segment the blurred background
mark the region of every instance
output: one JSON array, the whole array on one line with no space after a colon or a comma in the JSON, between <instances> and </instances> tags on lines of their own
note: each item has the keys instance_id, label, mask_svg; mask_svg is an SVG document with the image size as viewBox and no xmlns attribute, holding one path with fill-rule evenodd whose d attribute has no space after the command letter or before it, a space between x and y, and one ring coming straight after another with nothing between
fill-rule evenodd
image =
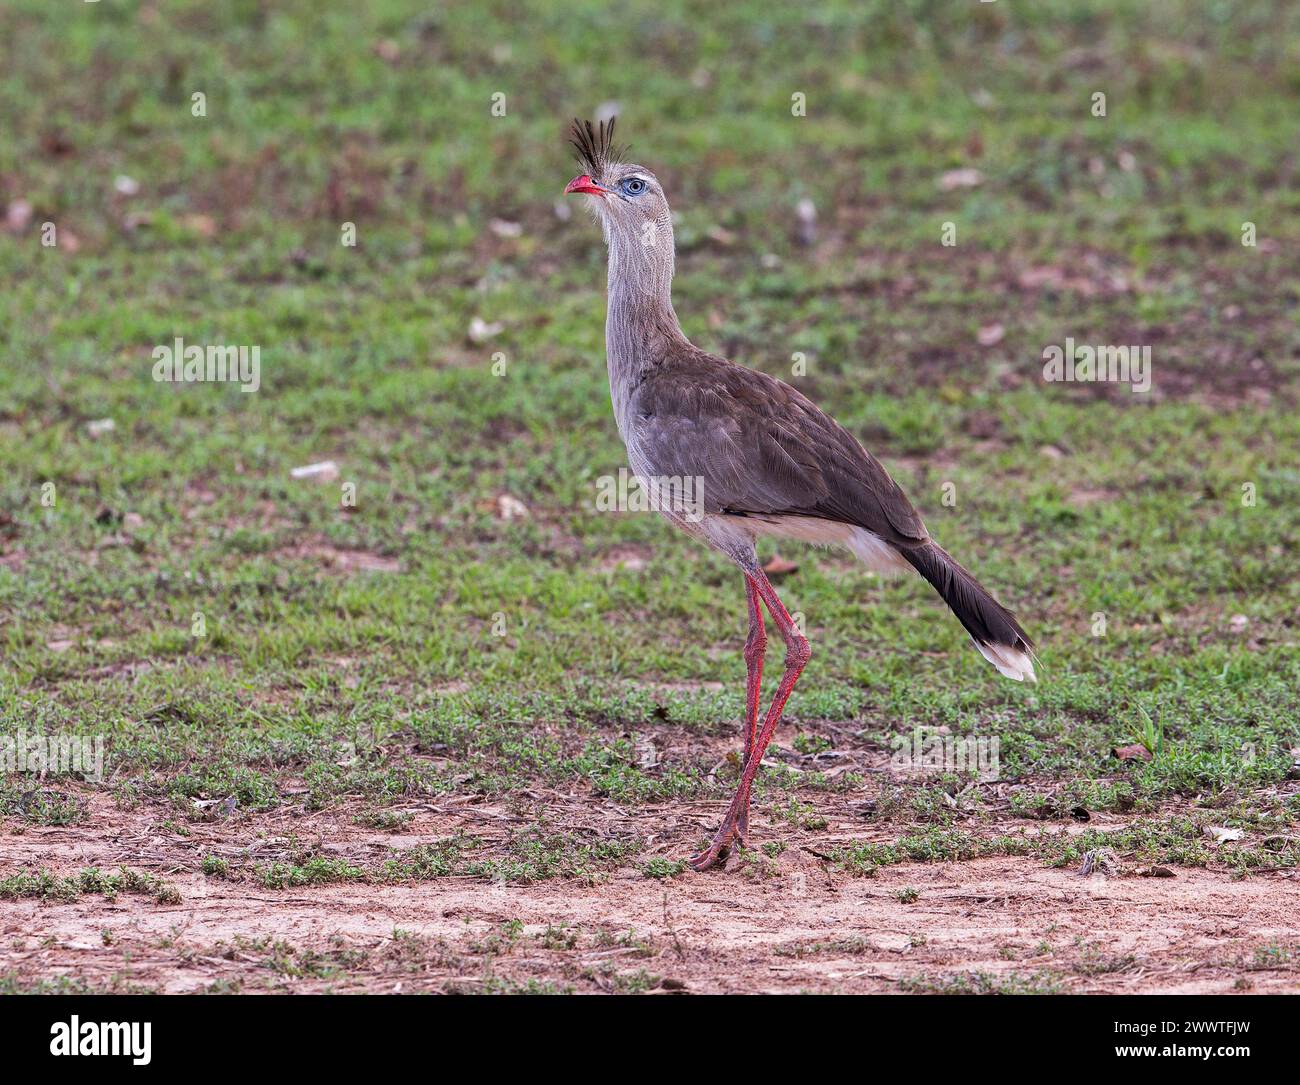
<instances>
[{"instance_id":1,"label":"blurred background","mask_svg":"<svg viewBox=\"0 0 1300 1085\"><path fill-rule=\"evenodd\" d=\"M299 800L278 775L289 757L314 803L464 788L490 793L538 776L636 802L725 792L697 738L731 742L740 713L744 608L734 571L651 516L594 514L596 480L625 464L610 410L603 357L604 253L596 228L559 194L576 169L564 140L570 117L618 114L620 134L663 181L678 219L677 312L697 344L794 382L860 437L907 489L935 536L1013 608L1039 642L1045 681L1030 691L1000 683L921 583L883 584L841 556L789 548L782 593L805 616L815 655L790 707L799 734L839 719L871 749L917 723L1001 734L1004 772L1034 799L1069 788L1101 809L1283 785L1297 738L1297 293L1300 8L1283 0L1013 2L453 3L232 0L7 0L0 12L0 639L0 706L8 727L96 730L113 736L120 781L157 800L238 793L245 808ZM1042 350L1065 341L1151 345L1153 389L1043 383ZM180 335L187 343L259 345L261 388L154 382L152 351ZM634 730L664 726L681 741L656 764L631 756ZM320 751L342 735L372 753L378 778ZM1118 764L1110 751L1136 737L1159 756ZM1252 813L1291 819L1295 800L1279 792ZM428 761L430 742L456 762Z\"/></svg>"}]
</instances>

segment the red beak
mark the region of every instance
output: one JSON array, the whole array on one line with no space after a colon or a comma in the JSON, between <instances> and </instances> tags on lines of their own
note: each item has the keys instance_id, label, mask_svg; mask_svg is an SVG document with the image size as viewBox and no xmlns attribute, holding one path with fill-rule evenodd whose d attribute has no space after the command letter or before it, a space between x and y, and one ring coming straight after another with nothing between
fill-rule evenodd
<instances>
[{"instance_id":1,"label":"red beak","mask_svg":"<svg viewBox=\"0 0 1300 1085\"><path fill-rule=\"evenodd\" d=\"M607 190L601 187L588 174L581 174L569 182L564 190L564 194L582 193L604 197Z\"/></svg>"}]
</instances>

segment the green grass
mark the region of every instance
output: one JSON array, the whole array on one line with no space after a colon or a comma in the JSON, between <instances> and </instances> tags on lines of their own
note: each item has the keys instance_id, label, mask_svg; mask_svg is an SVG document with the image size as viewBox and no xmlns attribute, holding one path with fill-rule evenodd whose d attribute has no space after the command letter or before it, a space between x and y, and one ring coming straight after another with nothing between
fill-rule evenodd
<instances>
[{"instance_id":1,"label":"green grass","mask_svg":"<svg viewBox=\"0 0 1300 1085\"><path fill-rule=\"evenodd\" d=\"M898 987L902 992L918 994L976 995L995 995L1058 994L1064 992L1064 985L1057 975L1044 971L1027 974L1012 971L1004 975L984 972L957 973L938 976L922 974L898 980Z\"/></svg>"},{"instance_id":2,"label":"green grass","mask_svg":"<svg viewBox=\"0 0 1300 1085\"><path fill-rule=\"evenodd\" d=\"M107 873L97 868L87 868L69 876L58 876L44 869L14 875L0 879L0 899L34 898L64 902L74 901L86 894L98 894L112 900L122 893L132 893L152 896L157 903L172 904L181 902L181 896L173 885L152 875L124 867L115 873Z\"/></svg>"},{"instance_id":3,"label":"green grass","mask_svg":"<svg viewBox=\"0 0 1300 1085\"><path fill-rule=\"evenodd\" d=\"M29 205L31 216L0 239L0 654L0 733L105 734L113 797L181 818L228 816L253 835L271 813L343 809L377 831L401 830L401 805L468 793L507 803L528 789L636 810L725 796L736 777L702 743L739 730L745 611L736 571L651 516L593 512L596 480L626 464L610 412L603 356L603 252L591 223L553 210L573 167L562 140L566 119L614 99L636 155L663 179L680 222L676 309L704 347L794 381L862 438L908 490L936 536L1020 615L1039 644L1041 684L1025 689L999 679L920 583L879 581L840 555L782 549L801 566L779 589L806 620L814 651L780 739L810 757L847 741L819 724L841 724L870 752L919 726L997 738L1014 817L1068 819L1076 807L1151 815L1173 804L1277 834L1300 816L1288 750L1300 743L1300 489L1294 152L1300 12L1281 0L1073 0L1069 5L889 3L595 3L317 5L309 0L70 4L15 0L0 11L0 203ZM1014 846L978 827L954 828L943 785L764 771L759 798L789 832L817 833L819 802L866 789L897 842L843 850L846 865L967 857ZM391 877L600 878L621 864L671 878L672 862L641 857L639 837L592 841L564 823L475 858L406 852ZM1041 349L1064 340L1152 344L1155 393L1041 381ZM150 351L175 338L261 346L262 389L154 383ZM0 805L7 826L85 824L82 798L23 799L31 782L8 776ZM380 876L368 867L318 857L261 868L272 887ZM1191 864L1223 858L1173 830L1113 839L1110 846ZM805 197L819 208L817 244L800 244L794 208ZM293 481L290 469L327 458L340 465L334 482ZM525 501L528 517L504 521L494 510L503 492ZM945 191L940 176L976 167L983 184ZM485 343L467 335L475 316L504 329ZM1137 741L1155 756L1119 762L1111 750ZM1005 337L981 347L976 332L997 322ZM1256 223L1260 246L1240 245L1242 222ZM1089 115L1094 91L1107 93L1107 117Z\"/></svg>"},{"instance_id":4,"label":"green grass","mask_svg":"<svg viewBox=\"0 0 1300 1085\"><path fill-rule=\"evenodd\" d=\"M316 854L309 848L292 849L288 857L259 864L207 854L199 866L206 876L235 881L250 877L264 887L274 889L355 882L383 885L414 883L450 877L485 879L501 883L522 884L561 878L598 882L641 850L637 838L594 840L537 828L517 832L490 850L484 840L460 834L407 848L391 849L386 857L376 862L362 862ZM681 873L685 864L651 860L646 867L647 876L665 878Z\"/></svg>"},{"instance_id":5,"label":"green grass","mask_svg":"<svg viewBox=\"0 0 1300 1085\"><path fill-rule=\"evenodd\" d=\"M830 857L852 873L869 875L882 866L915 862L951 862L1002 855L1031 855L1054 867L1079 867L1086 853L1104 847L1146 864L1163 863L1202 867L1221 862L1241 874L1260 867L1272 870L1294 868L1300 861L1300 846L1294 838L1241 846L1218 846L1204 831L1209 822L1203 817L1172 817L1165 819L1139 819L1119 830L1055 831L988 836L968 830L933 827L920 832L910 832L889 844L866 843L834 849Z\"/></svg>"},{"instance_id":6,"label":"green grass","mask_svg":"<svg viewBox=\"0 0 1300 1085\"><path fill-rule=\"evenodd\" d=\"M85 803L76 796L48 789L25 789L20 786L0 786L0 815L30 824L51 826L75 824L83 820L86 813Z\"/></svg>"}]
</instances>

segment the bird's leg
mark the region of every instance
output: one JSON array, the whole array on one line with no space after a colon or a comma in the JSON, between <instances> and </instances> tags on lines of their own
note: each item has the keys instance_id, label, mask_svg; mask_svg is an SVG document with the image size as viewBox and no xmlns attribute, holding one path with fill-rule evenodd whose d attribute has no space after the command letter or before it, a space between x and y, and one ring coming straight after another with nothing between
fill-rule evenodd
<instances>
[{"instance_id":1,"label":"bird's leg","mask_svg":"<svg viewBox=\"0 0 1300 1085\"><path fill-rule=\"evenodd\" d=\"M744 733L744 751L742 769L748 764L757 738L761 691L761 683L764 655L767 641L762 606L757 585L753 578L746 573L746 585L749 616L749 630L744 649L747 674ZM738 818L737 829L738 842L743 845L748 834L748 803L746 802Z\"/></svg>"},{"instance_id":2,"label":"bird's leg","mask_svg":"<svg viewBox=\"0 0 1300 1085\"><path fill-rule=\"evenodd\" d=\"M765 575L758 569L747 574L752 584L771 614L786 644L785 670L754 744L747 757L739 785L722 823L707 849L691 860L691 866L698 871L716 866L740 835L741 811L747 811L753 781L791 692L811 654L809 642L800 632Z\"/></svg>"}]
</instances>

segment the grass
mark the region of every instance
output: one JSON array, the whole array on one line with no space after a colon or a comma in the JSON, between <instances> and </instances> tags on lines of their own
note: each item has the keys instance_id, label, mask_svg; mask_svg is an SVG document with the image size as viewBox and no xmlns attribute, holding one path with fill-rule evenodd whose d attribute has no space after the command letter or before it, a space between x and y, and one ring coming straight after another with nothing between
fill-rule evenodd
<instances>
[{"instance_id":1,"label":"grass","mask_svg":"<svg viewBox=\"0 0 1300 1085\"><path fill-rule=\"evenodd\" d=\"M866 843L835 849L829 857L852 873L869 876L882 866L915 862L953 862L993 856L1033 856L1054 867L1079 867L1086 853L1106 847L1141 864L1172 864L1199 868L1221 863L1242 874L1254 869L1290 869L1300 863L1300 845L1294 838L1243 846L1219 846L1205 831L1209 822L1203 817L1178 817L1139 819L1120 829L987 835L969 830L932 827L923 831L906 833L893 843Z\"/></svg>"},{"instance_id":2,"label":"grass","mask_svg":"<svg viewBox=\"0 0 1300 1085\"><path fill-rule=\"evenodd\" d=\"M1015 971L1005 974L995 974L984 972L958 973L935 976L922 974L897 981L900 991L917 994L984 995L1060 994L1065 990L1060 977L1045 970L1026 975Z\"/></svg>"},{"instance_id":3,"label":"grass","mask_svg":"<svg viewBox=\"0 0 1300 1085\"><path fill-rule=\"evenodd\" d=\"M49 789L27 789L5 786L0 788L0 815L34 825L54 826L75 824L83 820L86 812L85 803L76 796Z\"/></svg>"},{"instance_id":4,"label":"grass","mask_svg":"<svg viewBox=\"0 0 1300 1085\"><path fill-rule=\"evenodd\" d=\"M779 589L806 622L815 653L788 710L795 753L877 752L918 726L998 739L1013 820L1063 820L1102 810L1156 817L1168 806L1282 834L1300 817L1288 750L1300 743L1300 549L1297 278L1294 166L1298 11L1280 0L1074 0L1070 5L665 3L427 5L397 0L322 9L309 1L75 5L16 0L0 12L0 191L14 225L0 235L0 429L0 734L104 734L113 798L195 820L229 816L252 837L272 815L341 809L379 833L403 830L406 805L469 794L509 804L530 789L643 812L727 795L736 766L714 767L741 711L744 604L735 570L650 516L593 512L597 480L625 465L604 384L602 247L589 223L554 210L572 168L562 140L564 120L616 99L636 154L660 174L680 220L676 309L701 345L792 381L840 418L895 474L940 540L1021 615L1039 644L1042 682L1029 689L1001 681L920 583L881 582L839 555L782 549L801 566ZM1072 864L1074 844L1007 834L977 788L958 826L948 782L834 776L809 760L801 772L764 770L758 805L815 842L827 800L868 793L890 841L839 849L847 869L1013 852ZM491 856L404 850L387 868L317 857L260 866L268 888L377 877L600 878L624 864L661 879L682 873L633 834L593 841L556 810L553 828L516 834ZM1042 381L1041 350L1066 339L1152 345L1154 392ZM153 382L151 350L175 338L261 347L261 390ZM1252 869L1294 861L1257 844L1216 850L1177 819L1105 835L1120 854ZM9 775L0 796L6 827L81 825L113 813ZM294 480L291 469L330 458L340 467L333 482ZM816 205L818 238L801 244L795 205ZM982 184L945 190L942 176L978 168ZM526 517L499 516L501 494L524 501ZM1120 761L1111 751L1137 741L1154 756ZM503 327L488 341L469 336L474 317Z\"/></svg>"},{"instance_id":5,"label":"grass","mask_svg":"<svg viewBox=\"0 0 1300 1085\"><path fill-rule=\"evenodd\" d=\"M285 858L257 864L210 854L203 858L199 868L205 876L238 882L247 876L269 889L355 882L382 885L416 883L450 877L482 879L500 883L525 884L559 878L598 882L641 850L638 839L585 840L569 834L534 829L517 832L489 853L483 840L461 834L407 848L394 848L379 862L363 862L312 853L312 848L291 848ZM647 877L667 878L683 872L685 864L651 860L646 865Z\"/></svg>"},{"instance_id":6,"label":"grass","mask_svg":"<svg viewBox=\"0 0 1300 1085\"><path fill-rule=\"evenodd\" d=\"M121 893L132 893L150 896L159 904L175 904L181 901L180 893L173 885L154 876L123 866L117 873L107 873L97 868L87 868L69 876L58 876L45 869L17 874L0 879L0 899L34 898L64 902L74 901L87 894L99 894L112 901Z\"/></svg>"}]
</instances>

